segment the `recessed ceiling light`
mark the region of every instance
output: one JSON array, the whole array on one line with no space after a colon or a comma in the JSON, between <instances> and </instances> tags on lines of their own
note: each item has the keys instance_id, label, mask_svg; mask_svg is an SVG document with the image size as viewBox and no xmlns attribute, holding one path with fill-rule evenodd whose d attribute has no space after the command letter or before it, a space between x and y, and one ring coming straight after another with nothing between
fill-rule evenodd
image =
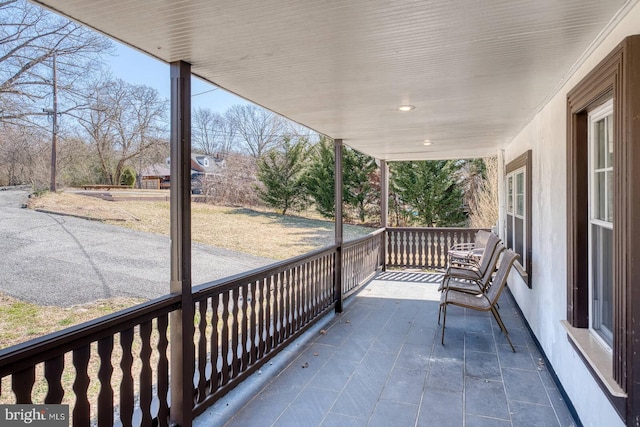
<instances>
[{"instance_id":1,"label":"recessed ceiling light","mask_svg":"<svg viewBox=\"0 0 640 427\"><path fill-rule=\"evenodd\" d=\"M401 111L405 112L410 111L416 108L412 105L402 105L398 107L398 110Z\"/></svg>"},{"instance_id":2,"label":"recessed ceiling light","mask_svg":"<svg viewBox=\"0 0 640 427\"><path fill-rule=\"evenodd\" d=\"M432 142L430 140L426 139L425 141L424 139L423 145L428 146L432 144Z\"/></svg>"}]
</instances>

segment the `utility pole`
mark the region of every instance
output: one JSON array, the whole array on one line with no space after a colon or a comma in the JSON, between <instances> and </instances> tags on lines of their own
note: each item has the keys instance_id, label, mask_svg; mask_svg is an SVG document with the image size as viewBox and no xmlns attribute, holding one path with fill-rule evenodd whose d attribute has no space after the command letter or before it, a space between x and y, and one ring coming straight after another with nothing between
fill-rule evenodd
<instances>
[{"instance_id":1,"label":"utility pole","mask_svg":"<svg viewBox=\"0 0 640 427\"><path fill-rule=\"evenodd\" d=\"M44 110L52 116L52 124L53 122L52 136L51 169L51 173L50 192L56 192L56 179L57 147L57 134L58 130L57 121L58 114L57 97L57 81L56 58L56 53L54 50L52 59L53 59L53 110Z\"/></svg>"}]
</instances>

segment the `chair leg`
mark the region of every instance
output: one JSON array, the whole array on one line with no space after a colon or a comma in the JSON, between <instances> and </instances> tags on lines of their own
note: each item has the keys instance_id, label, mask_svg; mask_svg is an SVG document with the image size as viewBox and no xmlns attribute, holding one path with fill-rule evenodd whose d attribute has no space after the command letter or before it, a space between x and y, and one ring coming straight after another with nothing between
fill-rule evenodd
<instances>
[{"instance_id":1,"label":"chair leg","mask_svg":"<svg viewBox=\"0 0 640 427\"><path fill-rule=\"evenodd\" d=\"M491 306L491 311L494 317L499 325L501 330L504 334L514 353L516 352L514 347L511 341L507 330L498 312L494 306Z\"/></svg>"},{"instance_id":2,"label":"chair leg","mask_svg":"<svg viewBox=\"0 0 640 427\"><path fill-rule=\"evenodd\" d=\"M441 307L443 312L442 333L441 340L441 345L444 345L445 324L446 322L446 302L443 306L441 303Z\"/></svg>"},{"instance_id":3,"label":"chair leg","mask_svg":"<svg viewBox=\"0 0 640 427\"><path fill-rule=\"evenodd\" d=\"M448 276L445 274L442 279L441 283L439 286L438 291L443 291L447 286L448 280Z\"/></svg>"}]
</instances>

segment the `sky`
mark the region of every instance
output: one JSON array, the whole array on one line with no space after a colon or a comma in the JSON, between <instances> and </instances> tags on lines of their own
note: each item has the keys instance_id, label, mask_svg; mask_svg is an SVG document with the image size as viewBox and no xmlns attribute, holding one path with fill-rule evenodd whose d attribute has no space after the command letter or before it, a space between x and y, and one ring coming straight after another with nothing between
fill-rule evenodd
<instances>
[{"instance_id":1,"label":"sky","mask_svg":"<svg viewBox=\"0 0 640 427\"><path fill-rule=\"evenodd\" d=\"M159 91L161 97L170 99L170 86L169 65L129 47L114 41L116 49L115 56L105 58L114 76L135 84L143 84L153 87ZM245 100L194 77L192 77L192 108L201 107L210 109L215 112L224 113L231 105L246 103Z\"/></svg>"}]
</instances>

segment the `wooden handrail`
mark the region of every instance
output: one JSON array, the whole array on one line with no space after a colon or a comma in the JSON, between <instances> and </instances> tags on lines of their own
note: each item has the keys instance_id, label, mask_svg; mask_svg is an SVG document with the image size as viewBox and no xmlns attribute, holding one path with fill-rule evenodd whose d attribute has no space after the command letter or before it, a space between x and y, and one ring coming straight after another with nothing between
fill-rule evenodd
<instances>
[{"instance_id":1,"label":"wooden handrail","mask_svg":"<svg viewBox=\"0 0 640 427\"><path fill-rule=\"evenodd\" d=\"M114 334L155 318L162 314L166 314L179 308L180 296L172 295L165 296L74 326L0 350L0 378L27 366L31 366Z\"/></svg>"}]
</instances>

